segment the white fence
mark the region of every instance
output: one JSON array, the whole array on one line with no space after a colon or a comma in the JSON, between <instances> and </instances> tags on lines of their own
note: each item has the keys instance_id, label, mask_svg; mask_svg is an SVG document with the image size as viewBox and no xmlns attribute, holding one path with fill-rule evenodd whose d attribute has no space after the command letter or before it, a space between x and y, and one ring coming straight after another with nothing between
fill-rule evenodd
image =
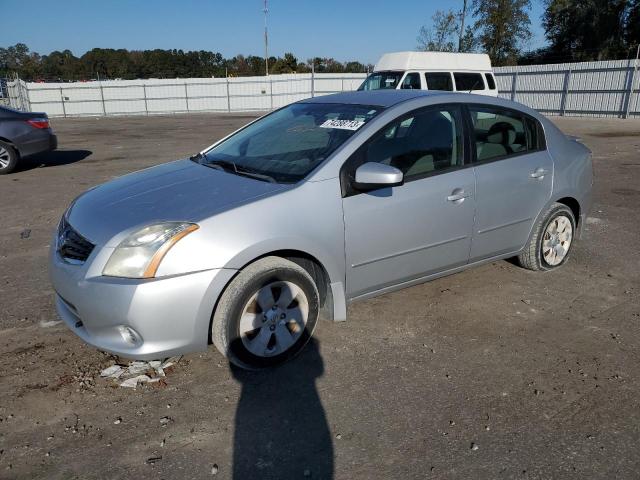
<instances>
[{"instance_id":1,"label":"white fence","mask_svg":"<svg viewBox=\"0 0 640 480\"><path fill-rule=\"evenodd\" d=\"M19 80L10 83L10 95L13 105L23 110L43 111L52 116L89 116L151 114L197 112L239 112L271 110L308 97L355 90L367 75L363 74L290 74L261 77L220 78L164 79L78 82L74 83L26 83Z\"/></svg>"},{"instance_id":2,"label":"white fence","mask_svg":"<svg viewBox=\"0 0 640 480\"><path fill-rule=\"evenodd\" d=\"M547 115L587 116L602 117L640 117L640 67L635 60L615 60L606 61L511 67L496 68L495 73L501 97L511 99L527 105Z\"/></svg>"},{"instance_id":3,"label":"white fence","mask_svg":"<svg viewBox=\"0 0 640 480\"><path fill-rule=\"evenodd\" d=\"M126 115L194 112L241 112L270 110L304 98L357 89L366 74L316 74L277 75L264 77L165 79L64 83L26 83L20 80L9 82L8 87L11 105L22 110L43 111L52 116ZM640 66L633 60L610 61L495 68L495 72L500 96L526 104L546 115L640 117Z\"/></svg>"}]
</instances>

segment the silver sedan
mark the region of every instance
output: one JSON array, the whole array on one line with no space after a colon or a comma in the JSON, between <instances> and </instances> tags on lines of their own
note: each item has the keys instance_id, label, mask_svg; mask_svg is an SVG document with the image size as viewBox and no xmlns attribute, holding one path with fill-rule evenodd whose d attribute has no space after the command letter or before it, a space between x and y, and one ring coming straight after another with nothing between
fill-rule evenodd
<instances>
[{"instance_id":1,"label":"silver sedan","mask_svg":"<svg viewBox=\"0 0 640 480\"><path fill-rule=\"evenodd\" d=\"M590 209L593 178L590 151L579 142L569 138L539 113L514 102L473 95L414 91L377 91L347 93L308 99L272 112L191 157L118 178L80 195L62 217L50 253L50 271L59 315L76 334L95 347L130 358L149 359L202 350L212 343L232 362L248 369L279 364L297 354L311 338L319 317L345 321L348 304L502 258L516 257L524 268L540 271L553 270L565 263Z\"/></svg>"}]
</instances>

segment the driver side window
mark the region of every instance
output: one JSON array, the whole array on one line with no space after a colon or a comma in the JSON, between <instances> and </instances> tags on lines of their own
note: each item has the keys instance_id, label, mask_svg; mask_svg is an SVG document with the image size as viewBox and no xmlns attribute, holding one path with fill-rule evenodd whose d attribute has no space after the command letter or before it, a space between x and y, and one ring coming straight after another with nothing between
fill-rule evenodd
<instances>
[{"instance_id":1,"label":"driver side window","mask_svg":"<svg viewBox=\"0 0 640 480\"><path fill-rule=\"evenodd\" d=\"M394 166L403 172L405 181L410 181L463 165L463 142L460 110L456 106L447 108L433 108L418 110L393 122L385 127L363 146L359 163L376 162Z\"/></svg>"}]
</instances>

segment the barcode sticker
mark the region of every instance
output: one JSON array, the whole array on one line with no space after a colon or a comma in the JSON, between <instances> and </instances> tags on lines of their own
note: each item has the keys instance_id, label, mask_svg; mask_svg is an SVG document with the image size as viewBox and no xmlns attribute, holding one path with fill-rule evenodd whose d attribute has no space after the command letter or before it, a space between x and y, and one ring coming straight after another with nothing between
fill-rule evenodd
<instances>
[{"instance_id":1,"label":"barcode sticker","mask_svg":"<svg viewBox=\"0 0 640 480\"><path fill-rule=\"evenodd\" d=\"M359 120L347 120L333 119L329 119L319 126L322 128L326 128L339 129L350 130L354 131L359 129L366 122Z\"/></svg>"}]
</instances>

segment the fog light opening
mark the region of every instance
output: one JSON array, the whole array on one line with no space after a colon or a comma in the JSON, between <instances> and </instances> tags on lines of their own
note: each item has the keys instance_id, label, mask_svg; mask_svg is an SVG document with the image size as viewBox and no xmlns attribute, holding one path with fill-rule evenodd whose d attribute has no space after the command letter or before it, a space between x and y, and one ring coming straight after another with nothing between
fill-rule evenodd
<instances>
[{"instance_id":1,"label":"fog light opening","mask_svg":"<svg viewBox=\"0 0 640 480\"><path fill-rule=\"evenodd\" d=\"M136 346L142 343L142 341L138 333L130 327L122 325L118 327L118 331L125 342L132 346Z\"/></svg>"}]
</instances>

